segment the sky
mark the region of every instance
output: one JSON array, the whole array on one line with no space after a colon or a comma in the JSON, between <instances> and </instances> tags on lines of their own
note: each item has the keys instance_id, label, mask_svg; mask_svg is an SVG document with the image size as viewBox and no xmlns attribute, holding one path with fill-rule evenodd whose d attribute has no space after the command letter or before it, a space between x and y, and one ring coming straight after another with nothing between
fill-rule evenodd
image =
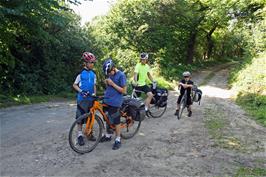
<instances>
[{"instance_id":1,"label":"sky","mask_svg":"<svg viewBox=\"0 0 266 177\"><path fill-rule=\"evenodd\" d=\"M71 7L75 12L76 13L81 16L82 20L81 21L81 25L83 25L87 22L92 20L93 18L94 17L100 15L105 15L109 11L111 7L115 2L117 0L89 0L85 1L81 1L81 5L70 5Z\"/></svg>"}]
</instances>

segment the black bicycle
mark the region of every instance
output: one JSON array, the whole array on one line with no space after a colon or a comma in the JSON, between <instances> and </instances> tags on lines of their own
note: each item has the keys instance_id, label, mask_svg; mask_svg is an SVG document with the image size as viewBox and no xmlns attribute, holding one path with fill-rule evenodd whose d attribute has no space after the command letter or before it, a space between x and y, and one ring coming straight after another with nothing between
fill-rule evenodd
<instances>
[{"instance_id":1,"label":"black bicycle","mask_svg":"<svg viewBox=\"0 0 266 177\"><path fill-rule=\"evenodd\" d=\"M187 91L186 89L181 99L180 104L179 111L177 117L179 119L181 119L182 114L185 108L188 107L187 102Z\"/></svg>"},{"instance_id":2,"label":"black bicycle","mask_svg":"<svg viewBox=\"0 0 266 177\"><path fill-rule=\"evenodd\" d=\"M150 108L146 115L149 117L156 118L160 118L165 112L167 108L168 91L165 89L161 89L157 88L157 84L153 85L151 85L151 89L154 96L152 99L150 104L151 104ZM136 85L135 87L132 83L133 92L132 90L131 98L138 98L140 97L142 93L144 93L145 92L136 89Z\"/></svg>"}]
</instances>

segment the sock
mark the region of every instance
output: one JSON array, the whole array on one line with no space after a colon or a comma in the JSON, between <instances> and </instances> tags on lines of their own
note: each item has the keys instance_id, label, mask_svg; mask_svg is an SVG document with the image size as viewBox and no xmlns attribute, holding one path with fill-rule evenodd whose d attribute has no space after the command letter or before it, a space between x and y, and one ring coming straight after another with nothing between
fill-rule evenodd
<instances>
[{"instance_id":1,"label":"sock","mask_svg":"<svg viewBox=\"0 0 266 177\"><path fill-rule=\"evenodd\" d=\"M116 137L115 141L121 142L119 141L121 141L121 137Z\"/></svg>"},{"instance_id":2,"label":"sock","mask_svg":"<svg viewBox=\"0 0 266 177\"><path fill-rule=\"evenodd\" d=\"M148 111L148 107L146 105L145 107L145 111Z\"/></svg>"},{"instance_id":3,"label":"sock","mask_svg":"<svg viewBox=\"0 0 266 177\"><path fill-rule=\"evenodd\" d=\"M82 131L78 131L78 137L80 136L84 136L83 135Z\"/></svg>"},{"instance_id":4,"label":"sock","mask_svg":"<svg viewBox=\"0 0 266 177\"><path fill-rule=\"evenodd\" d=\"M108 138L109 138L113 135L112 134L108 134L108 133L104 135Z\"/></svg>"}]
</instances>

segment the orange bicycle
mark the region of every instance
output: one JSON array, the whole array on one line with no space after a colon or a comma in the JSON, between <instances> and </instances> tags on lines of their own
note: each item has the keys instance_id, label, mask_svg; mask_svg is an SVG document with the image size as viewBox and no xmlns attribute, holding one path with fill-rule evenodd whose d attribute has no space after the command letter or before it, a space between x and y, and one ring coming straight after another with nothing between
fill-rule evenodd
<instances>
[{"instance_id":1,"label":"orange bicycle","mask_svg":"<svg viewBox=\"0 0 266 177\"><path fill-rule=\"evenodd\" d=\"M81 154L90 152L97 146L101 139L104 127L104 120L108 124L111 129L115 130L115 125L111 124L104 110L105 107L109 106L103 103L104 97L92 96L93 100L93 105L90 109L89 113L84 114L77 119L72 125L69 132L69 143L71 148L76 152ZM132 138L138 131L140 127L141 123L141 119L137 120L137 121L132 118L126 111L128 105L124 105L120 111L121 117L121 138L126 139ZM82 146L78 145L77 138L79 126L82 126L82 128L84 139L84 145ZM91 136L92 138L93 135L96 139L92 140Z\"/></svg>"}]
</instances>

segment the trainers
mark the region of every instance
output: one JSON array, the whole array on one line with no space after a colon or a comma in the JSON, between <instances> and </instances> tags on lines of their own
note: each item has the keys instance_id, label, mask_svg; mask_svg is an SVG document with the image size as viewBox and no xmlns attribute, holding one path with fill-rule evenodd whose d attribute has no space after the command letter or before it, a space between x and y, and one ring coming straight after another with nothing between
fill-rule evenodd
<instances>
[{"instance_id":1,"label":"trainers","mask_svg":"<svg viewBox=\"0 0 266 177\"><path fill-rule=\"evenodd\" d=\"M119 149L121 146L121 142L119 141L115 141L115 143L113 145L112 149L115 150Z\"/></svg>"},{"instance_id":2,"label":"trainers","mask_svg":"<svg viewBox=\"0 0 266 177\"><path fill-rule=\"evenodd\" d=\"M174 115L177 116L179 115L179 110L176 110Z\"/></svg>"},{"instance_id":3,"label":"trainers","mask_svg":"<svg viewBox=\"0 0 266 177\"><path fill-rule=\"evenodd\" d=\"M92 133L88 138L88 140L92 141L96 141L96 139L94 135Z\"/></svg>"},{"instance_id":4,"label":"trainers","mask_svg":"<svg viewBox=\"0 0 266 177\"><path fill-rule=\"evenodd\" d=\"M192 115L192 111L189 111L188 116L189 117L193 116Z\"/></svg>"},{"instance_id":5,"label":"trainers","mask_svg":"<svg viewBox=\"0 0 266 177\"><path fill-rule=\"evenodd\" d=\"M85 144L83 138L83 136L79 136L77 139L78 144L79 146L83 146Z\"/></svg>"},{"instance_id":6,"label":"trainers","mask_svg":"<svg viewBox=\"0 0 266 177\"><path fill-rule=\"evenodd\" d=\"M145 111L147 117L150 117L150 111L148 110Z\"/></svg>"},{"instance_id":7,"label":"trainers","mask_svg":"<svg viewBox=\"0 0 266 177\"><path fill-rule=\"evenodd\" d=\"M103 138L100 139L100 142L104 142L111 141L112 138L110 137L106 137L105 135L101 137Z\"/></svg>"}]
</instances>

